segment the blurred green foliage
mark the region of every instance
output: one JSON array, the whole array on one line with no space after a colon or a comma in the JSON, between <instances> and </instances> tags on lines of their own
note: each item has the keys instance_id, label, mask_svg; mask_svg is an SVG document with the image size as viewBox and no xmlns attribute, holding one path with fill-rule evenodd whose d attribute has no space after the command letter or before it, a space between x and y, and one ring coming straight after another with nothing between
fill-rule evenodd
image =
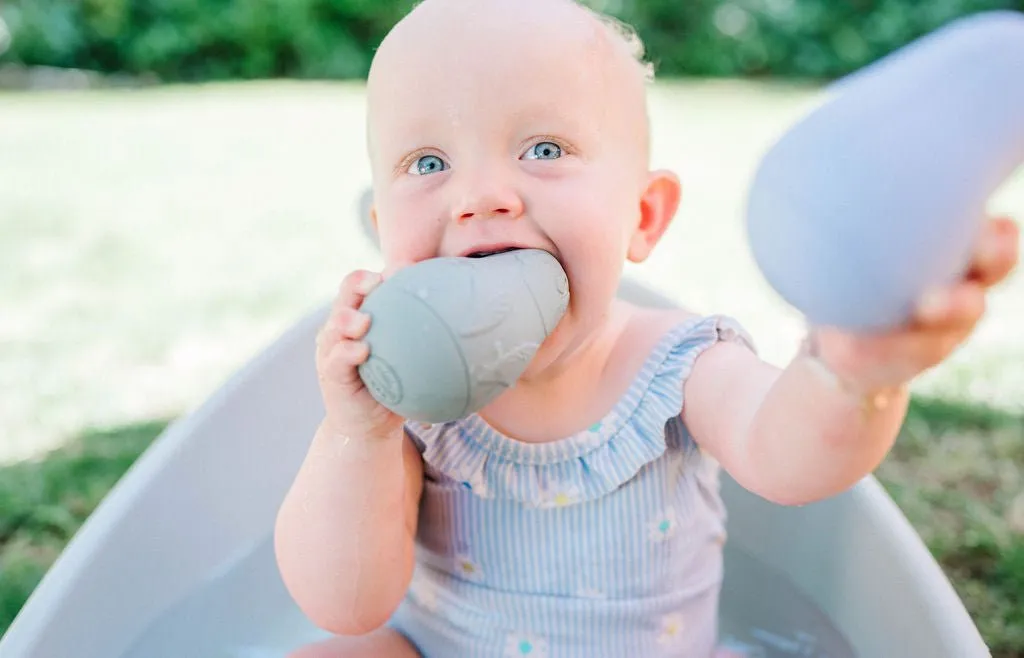
<instances>
[{"instance_id":1,"label":"blurred green foliage","mask_svg":"<svg viewBox=\"0 0 1024 658\"><path fill-rule=\"evenodd\" d=\"M635 25L660 73L719 76L771 76L826 79L838 77L860 68L956 18L986 10L1007 9L1024 10L1024 0L686 0L640 0L626 3L615 13Z\"/></svg>"},{"instance_id":2,"label":"blurred green foliage","mask_svg":"<svg viewBox=\"0 0 1024 658\"><path fill-rule=\"evenodd\" d=\"M153 75L168 82L241 78L358 78L366 75L373 50L390 27L415 4L415 0L11 0L0 8L12 37L3 59L24 64L82 68L104 72ZM1024 0L644 0L588 0L588 4L633 24L645 42L660 75L834 77L850 72L957 17L989 9L1024 9Z\"/></svg>"},{"instance_id":3,"label":"blurred green foliage","mask_svg":"<svg viewBox=\"0 0 1024 658\"><path fill-rule=\"evenodd\" d=\"M2 59L25 64L80 68L104 72L154 75L165 81L190 81L244 78L300 77L305 78L353 78L365 76L373 50L389 28L413 5L412 0L385 1L371 0L14 0L0 8L11 35L10 46Z\"/></svg>"}]
</instances>

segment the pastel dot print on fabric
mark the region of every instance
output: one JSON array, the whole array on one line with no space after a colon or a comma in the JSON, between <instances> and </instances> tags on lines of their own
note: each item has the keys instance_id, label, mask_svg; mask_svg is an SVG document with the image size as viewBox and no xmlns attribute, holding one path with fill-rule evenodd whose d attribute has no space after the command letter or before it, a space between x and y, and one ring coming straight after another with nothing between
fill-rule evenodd
<instances>
[{"instance_id":1,"label":"pastel dot print on fabric","mask_svg":"<svg viewBox=\"0 0 1024 658\"><path fill-rule=\"evenodd\" d=\"M662 620L661 632L658 639L659 644L664 645L671 645L681 640L683 636L684 624L682 614L674 613L665 616Z\"/></svg>"},{"instance_id":2,"label":"pastel dot print on fabric","mask_svg":"<svg viewBox=\"0 0 1024 658\"><path fill-rule=\"evenodd\" d=\"M512 633L507 637L504 655L507 658L549 658L549 654L547 642L544 638L528 633Z\"/></svg>"},{"instance_id":3,"label":"pastel dot print on fabric","mask_svg":"<svg viewBox=\"0 0 1024 658\"><path fill-rule=\"evenodd\" d=\"M482 498L491 498L491 493L490 488L488 487L484 473L481 471L475 471L467 478L463 482L464 487Z\"/></svg>"},{"instance_id":4,"label":"pastel dot print on fabric","mask_svg":"<svg viewBox=\"0 0 1024 658\"><path fill-rule=\"evenodd\" d=\"M479 582L483 580L484 576L483 570L479 564L469 556L465 554L460 554L455 557L456 570L459 575L467 580L475 582Z\"/></svg>"},{"instance_id":5,"label":"pastel dot print on fabric","mask_svg":"<svg viewBox=\"0 0 1024 658\"><path fill-rule=\"evenodd\" d=\"M678 522L675 510L670 507L654 516L653 520L648 524L648 531L649 539L654 542L662 542L672 538L675 534L678 527Z\"/></svg>"},{"instance_id":6,"label":"pastel dot print on fabric","mask_svg":"<svg viewBox=\"0 0 1024 658\"><path fill-rule=\"evenodd\" d=\"M537 501L537 506L543 508L551 508L564 507L579 502L582 496L578 486L572 483L568 483L556 482L541 491Z\"/></svg>"}]
</instances>

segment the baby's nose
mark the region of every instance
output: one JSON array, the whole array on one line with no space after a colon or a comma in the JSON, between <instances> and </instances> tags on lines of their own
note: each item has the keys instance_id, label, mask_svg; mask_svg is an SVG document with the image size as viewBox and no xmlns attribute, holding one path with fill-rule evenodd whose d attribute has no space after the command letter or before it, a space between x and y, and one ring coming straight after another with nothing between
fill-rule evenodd
<instances>
[{"instance_id":1,"label":"baby's nose","mask_svg":"<svg viewBox=\"0 0 1024 658\"><path fill-rule=\"evenodd\" d=\"M486 186L481 186L469 191L456 206L453 219L462 222L472 219L481 219L498 217L517 218L523 213L523 201L513 188L503 185L491 184Z\"/></svg>"}]
</instances>

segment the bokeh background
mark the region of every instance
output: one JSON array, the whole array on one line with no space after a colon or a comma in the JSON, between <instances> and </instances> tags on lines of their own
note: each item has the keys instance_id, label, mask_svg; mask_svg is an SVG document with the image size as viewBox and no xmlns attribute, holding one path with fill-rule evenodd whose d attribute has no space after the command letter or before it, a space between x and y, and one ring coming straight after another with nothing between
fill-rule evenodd
<instances>
[{"instance_id":1,"label":"bokeh background","mask_svg":"<svg viewBox=\"0 0 1024 658\"><path fill-rule=\"evenodd\" d=\"M102 497L167 423L199 405L229 375L303 314L329 299L343 273L355 267L379 267L378 255L359 227L358 198L369 182L363 139L363 82L375 45L412 3L407 0L9 0L0 7L0 434L0 633L5 629L48 566ZM766 358L782 365L796 347L801 321L764 283L749 257L742 226L743 197L758 158L781 132L822 98L826 84L961 16L988 9L1024 9L1024 0L597 0L587 3L632 23L645 41L659 78L651 90L655 166L673 167L685 181L684 207L653 260L628 272L699 311L732 313L753 331ZM913 407L897 447L877 474L947 571L998 658L1024 656L1024 285L1019 274L993 294L989 316L955 358L916 381ZM992 210L1024 218L1023 171L992 198Z\"/></svg>"}]
</instances>

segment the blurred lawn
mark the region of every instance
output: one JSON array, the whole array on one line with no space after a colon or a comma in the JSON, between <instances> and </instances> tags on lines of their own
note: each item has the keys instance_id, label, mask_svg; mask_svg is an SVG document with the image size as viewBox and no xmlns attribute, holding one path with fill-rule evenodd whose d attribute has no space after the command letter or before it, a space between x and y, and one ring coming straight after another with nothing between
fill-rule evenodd
<instances>
[{"instance_id":1,"label":"blurred lawn","mask_svg":"<svg viewBox=\"0 0 1024 658\"><path fill-rule=\"evenodd\" d=\"M329 298L345 270L379 266L379 259L356 228L355 201L369 179L363 148L363 98L360 84L267 83L109 92L0 95L0 319L0 428L0 560L0 631L5 627L43 571L99 499L169 419L198 405L225 377L306 311ZM1024 657L1024 431L1023 277L1019 275L993 297L990 315L966 349L917 383L918 399L896 450L878 473L949 572L998 658ZM775 135L818 99L816 89L736 82L660 83L652 93L656 166L672 167L685 179L684 208L653 260L629 272L701 311L731 312L753 331L766 358L782 363L795 348L800 322L761 281L742 241L743 189L761 152ZM1024 218L1024 175L995 198L993 208Z\"/></svg>"}]
</instances>

